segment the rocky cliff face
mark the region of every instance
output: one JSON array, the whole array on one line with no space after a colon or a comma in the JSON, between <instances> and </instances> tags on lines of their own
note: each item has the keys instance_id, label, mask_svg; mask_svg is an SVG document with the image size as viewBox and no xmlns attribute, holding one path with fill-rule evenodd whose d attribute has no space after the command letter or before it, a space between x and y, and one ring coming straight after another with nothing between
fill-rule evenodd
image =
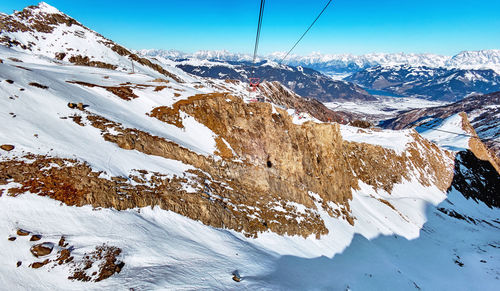
<instances>
[{"instance_id":1,"label":"rocky cliff face","mask_svg":"<svg viewBox=\"0 0 500 291\"><path fill-rule=\"evenodd\" d=\"M213 158L200 155L167 140L133 128L126 128L117 123L84 111L75 122L100 129L105 140L116 144L122 149L139 151L145 154L176 160L195 167L184 176L165 179L161 175L142 170L126 178L114 177L110 180L99 178L100 173L94 171L87 165L74 161L38 156L24 157L37 160L33 164L9 159L1 163L3 184L13 181L22 185L8 190L11 195L28 191L51 197L71 205L91 204L96 207L112 207L120 209L157 205L217 227L227 227L253 235L268 230L283 234L307 236L313 234L319 237L328 232L317 213L318 209L315 203L321 201L321 207L334 217L342 217L354 225L355 221L350 212L349 204L352 189L359 189L358 183L362 182L390 193L394 184L416 177L423 185L436 185L443 190L448 187L452 177L452 161L450 156L416 134L405 152L401 154L379 146L345 141L340 134L338 125L310 123L296 125L285 111L267 103L245 103L240 99L227 94L197 95L176 103L171 107L154 107L149 116L183 129L183 116L190 115L217 135L217 153ZM49 168L50 163L63 164L72 162L73 166ZM312 193L316 193L322 199L317 201ZM186 191L186 184L192 190Z\"/></svg>"}]
</instances>

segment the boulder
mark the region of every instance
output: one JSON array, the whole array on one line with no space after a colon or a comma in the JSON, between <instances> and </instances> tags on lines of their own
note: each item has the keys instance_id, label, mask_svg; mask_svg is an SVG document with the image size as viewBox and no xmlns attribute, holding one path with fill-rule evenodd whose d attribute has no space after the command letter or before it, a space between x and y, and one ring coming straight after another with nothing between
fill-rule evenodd
<instances>
[{"instance_id":1,"label":"boulder","mask_svg":"<svg viewBox=\"0 0 500 291\"><path fill-rule=\"evenodd\" d=\"M30 252L36 257L40 257L48 255L52 252L53 248L53 244L49 243L40 243L42 244L37 244L31 247Z\"/></svg>"},{"instance_id":2,"label":"boulder","mask_svg":"<svg viewBox=\"0 0 500 291\"><path fill-rule=\"evenodd\" d=\"M22 229L18 229L17 231L17 235L22 236L26 236L30 234L30 232Z\"/></svg>"},{"instance_id":3,"label":"boulder","mask_svg":"<svg viewBox=\"0 0 500 291\"><path fill-rule=\"evenodd\" d=\"M31 236L30 241L38 241L43 237L40 235L32 235L32 238Z\"/></svg>"},{"instance_id":4,"label":"boulder","mask_svg":"<svg viewBox=\"0 0 500 291\"><path fill-rule=\"evenodd\" d=\"M10 151L14 149L16 147L13 145L8 144L4 144L0 146L1 149L5 151Z\"/></svg>"},{"instance_id":5,"label":"boulder","mask_svg":"<svg viewBox=\"0 0 500 291\"><path fill-rule=\"evenodd\" d=\"M49 263L49 260L47 259L42 262L35 262L30 265L31 267L36 269L41 267Z\"/></svg>"}]
</instances>

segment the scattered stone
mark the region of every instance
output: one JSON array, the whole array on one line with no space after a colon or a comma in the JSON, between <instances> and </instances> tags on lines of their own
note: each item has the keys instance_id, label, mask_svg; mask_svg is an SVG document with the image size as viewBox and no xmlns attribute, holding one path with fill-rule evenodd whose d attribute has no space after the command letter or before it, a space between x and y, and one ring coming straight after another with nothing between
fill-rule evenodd
<instances>
[{"instance_id":1,"label":"scattered stone","mask_svg":"<svg viewBox=\"0 0 500 291\"><path fill-rule=\"evenodd\" d=\"M72 275L67 278L71 280L99 282L112 276L113 274L121 272L125 264L125 263L117 260L117 257L121 254L121 249L113 246L109 246L104 244L104 245L96 247L95 251L85 254L81 263L76 264ZM91 269L94 264L95 263L99 265L99 270L95 274L91 273L87 274L87 270ZM72 257L68 258L72 260Z\"/></svg>"},{"instance_id":2,"label":"scattered stone","mask_svg":"<svg viewBox=\"0 0 500 291\"><path fill-rule=\"evenodd\" d=\"M77 104L77 108L80 110L84 110L84 107L83 102L82 104L81 102Z\"/></svg>"},{"instance_id":3,"label":"scattered stone","mask_svg":"<svg viewBox=\"0 0 500 291\"><path fill-rule=\"evenodd\" d=\"M53 245L50 243L40 243L42 244L37 244L31 247L30 252L36 257L40 257L48 255L52 252L53 248Z\"/></svg>"},{"instance_id":4,"label":"scattered stone","mask_svg":"<svg viewBox=\"0 0 500 291\"><path fill-rule=\"evenodd\" d=\"M30 265L30 267L34 268L35 269L39 268L49 263L50 261L47 259L42 262L35 262Z\"/></svg>"},{"instance_id":5,"label":"scattered stone","mask_svg":"<svg viewBox=\"0 0 500 291\"><path fill-rule=\"evenodd\" d=\"M238 271L237 270L233 272L232 275L233 275L232 279L236 282L241 282L241 277Z\"/></svg>"},{"instance_id":6,"label":"scattered stone","mask_svg":"<svg viewBox=\"0 0 500 291\"><path fill-rule=\"evenodd\" d=\"M29 83L30 86L32 86L43 89L47 89L50 87L34 82Z\"/></svg>"},{"instance_id":7,"label":"scattered stone","mask_svg":"<svg viewBox=\"0 0 500 291\"><path fill-rule=\"evenodd\" d=\"M66 53L62 52L57 53L55 54L55 58L58 60L62 60L66 57Z\"/></svg>"},{"instance_id":8,"label":"scattered stone","mask_svg":"<svg viewBox=\"0 0 500 291\"><path fill-rule=\"evenodd\" d=\"M30 234L30 232L22 229L18 229L17 231L17 235L22 236L26 236Z\"/></svg>"},{"instance_id":9,"label":"scattered stone","mask_svg":"<svg viewBox=\"0 0 500 291\"><path fill-rule=\"evenodd\" d=\"M18 89L21 91L22 91L26 90L23 88Z\"/></svg>"},{"instance_id":10,"label":"scattered stone","mask_svg":"<svg viewBox=\"0 0 500 291\"><path fill-rule=\"evenodd\" d=\"M10 151L14 149L15 147L14 145L6 144L2 145L1 144L0 148L5 151Z\"/></svg>"},{"instance_id":11,"label":"scattered stone","mask_svg":"<svg viewBox=\"0 0 500 291\"><path fill-rule=\"evenodd\" d=\"M171 81L162 78L158 78L156 79L155 79L151 82L157 82L168 83Z\"/></svg>"},{"instance_id":12,"label":"scattered stone","mask_svg":"<svg viewBox=\"0 0 500 291\"><path fill-rule=\"evenodd\" d=\"M67 245L69 244L65 241L65 237L63 236L62 235L58 243L58 246L63 247L69 246Z\"/></svg>"},{"instance_id":13,"label":"scattered stone","mask_svg":"<svg viewBox=\"0 0 500 291\"><path fill-rule=\"evenodd\" d=\"M32 238L31 236L30 241L38 241L43 237L40 235L32 235Z\"/></svg>"},{"instance_id":14,"label":"scattered stone","mask_svg":"<svg viewBox=\"0 0 500 291\"><path fill-rule=\"evenodd\" d=\"M20 262L19 260L16 265L18 266L16 267L20 267L22 264L21 260Z\"/></svg>"},{"instance_id":15,"label":"scattered stone","mask_svg":"<svg viewBox=\"0 0 500 291\"><path fill-rule=\"evenodd\" d=\"M8 82L6 83L13 84L14 82L15 81L8 79L4 81Z\"/></svg>"},{"instance_id":16,"label":"scattered stone","mask_svg":"<svg viewBox=\"0 0 500 291\"><path fill-rule=\"evenodd\" d=\"M73 259L70 260L70 251L67 249L63 249L60 253L59 257L57 259L59 265L63 264L63 263L71 261Z\"/></svg>"},{"instance_id":17,"label":"scattered stone","mask_svg":"<svg viewBox=\"0 0 500 291\"><path fill-rule=\"evenodd\" d=\"M73 103L68 103L68 105L67 106L72 109L76 108L77 106L77 104Z\"/></svg>"},{"instance_id":18,"label":"scattered stone","mask_svg":"<svg viewBox=\"0 0 500 291\"><path fill-rule=\"evenodd\" d=\"M17 238L12 236L7 239L10 241L15 241L16 239Z\"/></svg>"}]
</instances>

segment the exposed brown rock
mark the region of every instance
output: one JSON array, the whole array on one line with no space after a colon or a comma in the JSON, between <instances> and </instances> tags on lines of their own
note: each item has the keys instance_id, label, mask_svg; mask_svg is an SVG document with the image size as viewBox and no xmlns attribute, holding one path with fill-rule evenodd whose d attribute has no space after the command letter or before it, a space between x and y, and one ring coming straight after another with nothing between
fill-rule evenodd
<instances>
[{"instance_id":1,"label":"exposed brown rock","mask_svg":"<svg viewBox=\"0 0 500 291\"><path fill-rule=\"evenodd\" d=\"M63 247L67 247L68 243L66 241L65 237L63 236L62 235L58 243L58 246Z\"/></svg>"},{"instance_id":2,"label":"exposed brown rock","mask_svg":"<svg viewBox=\"0 0 500 291\"><path fill-rule=\"evenodd\" d=\"M21 260L20 262L19 260L16 265L18 267L20 267L22 264Z\"/></svg>"},{"instance_id":3,"label":"exposed brown rock","mask_svg":"<svg viewBox=\"0 0 500 291\"><path fill-rule=\"evenodd\" d=\"M166 86L156 86L154 90L156 92L158 92L168 87Z\"/></svg>"},{"instance_id":4,"label":"exposed brown rock","mask_svg":"<svg viewBox=\"0 0 500 291\"><path fill-rule=\"evenodd\" d=\"M51 260L47 259L42 262L35 262L31 264L30 263L30 267L34 268L35 269L41 268L42 267L50 262L50 261Z\"/></svg>"},{"instance_id":5,"label":"exposed brown rock","mask_svg":"<svg viewBox=\"0 0 500 291\"><path fill-rule=\"evenodd\" d=\"M18 229L17 231L17 235L22 236L26 236L30 234L30 232L22 229Z\"/></svg>"},{"instance_id":6,"label":"exposed brown rock","mask_svg":"<svg viewBox=\"0 0 500 291\"><path fill-rule=\"evenodd\" d=\"M14 149L16 147L13 145L8 144L4 144L0 146L0 150L1 149L5 151L10 151Z\"/></svg>"},{"instance_id":7,"label":"exposed brown rock","mask_svg":"<svg viewBox=\"0 0 500 291\"><path fill-rule=\"evenodd\" d=\"M99 61L95 61L91 60L88 56L76 55L74 55L69 58L69 62L73 63L73 64L85 66L96 67L114 70L118 67L114 65Z\"/></svg>"},{"instance_id":8,"label":"exposed brown rock","mask_svg":"<svg viewBox=\"0 0 500 291\"><path fill-rule=\"evenodd\" d=\"M13 57L9 57L8 59L14 62L17 62L22 63L23 61L17 58Z\"/></svg>"},{"instance_id":9,"label":"exposed brown rock","mask_svg":"<svg viewBox=\"0 0 500 291\"><path fill-rule=\"evenodd\" d=\"M30 84L28 85L32 86L43 89L48 89L48 86L43 85L35 82L28 83Z\"/></svg>"},{"instance_id":10,"label":"exposed brown rock","mask_svg":"<svg viewBox=\"0 0 500 291\"><path fill-rule=\"evenodd\" d=\"M159 78L155 78L157 79L152 80L152 82L167 83L171 82L170 81L165 79Z\"/></svg>"},{"instance_id":11,"label":"exposed brown rock","mask_svg":"<svg viewBox=\"0 0 500 291\"><path fill-rule=\"evenodd\" d=\"M53 246L51 243L40 243L42 244L37 244L32 246L30 249L31 253L36 257L46 256L52 252Z\"/></svg>"},{"instance_id":12,"label":"exposed brown rock","mask_svg":"<svg viewBox=\"0 0 500 291\"><path fill-rule=\"evenodd\" d=\"M7 83L12 84L15 82L12 80L6 79L8 80L5 80Z\"/></svg>"},{"instance_id":13,"label":"exposed brown rock","mask_svg":"<svg viewBox=\"0 0 500 291\"><path fill-rule=\"evenodd\" d=\"M57 261L59 265L70 262L71 261L70 258L71 254L70 250L66 249L62 249L57 259L55 260Z\"/></svg>"},{"instance_id":14,"label":"exposed brown rock","mask_svg":"<svg viewBox=\"0 0 500 291\"><path fill-rule=\"evenodd\" d=\"M42 237L42 235L32 235L32 238L31 236L30 241L39 241Z\"/></svg>"},{"instance_id":15,"label":"exposed brown rock","mask_svg":"<svg viewBox=\"0 0 500 291\"><path fill-rule=\"evenodd\" d=\"M373 124L371 122L364 120L355 119L350 122L349 125L356 127L363 128L369 128L373 127Z\"/></svg>"},{"instance_id":16,"label":"exposed brown rock","mask_svg":"<svg viewBox=\"0 0 500 291\"><path fill-rule=\"evenodd\" d=\"M58 60L62 60L66 57L66 53L62 52L58 53L56 53L55 58Z\"/></svg>"},{"instance_id":17,"label":"exposed brown rock","mask_svg":"<svg viewBox=\"0 0 500 291\"><path fill-rule=\"evenodd\" d=\"M17 238L12 236L7 239L10 241L15 241L16 239Z\"/></svg>"},{"instance_id":18,"label":"exposed brown rock","mask_svg":"<svg viewBox=\"0 0 500 291\"><path fill-rule=\"evenodd\" d=\"M72 84L76 84L88 87L99 87L103 88L112 93L120 98L128 101L129 100L134 99L139 97L133 92L133 91L130 85L114 86L104 86L78 81L67 81L67 82ZM82 106L82 111L83 109L83 104Z\"/></svg>"},{"instance_id":19,"label":"exposed brown rock","mask_svg":"<svg viewBox=\"0 0 500 291\"><path fill-rule=\"evenodd\" d=\"M121 252L121 249L113 246L105 245L96 247L95 251L84 254L84 259L80 264L76 264L72 275L67 279L83 281L93 281L98 282L107 279L116 273L120 273L125 264L117 259ZM91 274L87 274L87 270L91 268L95 263L99 264L99 271Z\"/></svg>"}]
</instances>

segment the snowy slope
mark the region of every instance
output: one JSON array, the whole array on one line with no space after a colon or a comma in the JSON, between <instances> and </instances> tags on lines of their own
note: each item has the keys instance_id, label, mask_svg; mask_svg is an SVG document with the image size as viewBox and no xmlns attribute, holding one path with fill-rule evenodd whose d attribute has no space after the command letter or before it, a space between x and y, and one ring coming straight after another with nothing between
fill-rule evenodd
<instances>
[{"instance_id":1,"label":"snowy slope","mask_svg":"<svg viewBox=\"0 0 500 291\"><path fill-rule=\"evenodd\" d=\"M103 281L94 283L66 280L71 270L67 265L34 269L28 267L31 256L28 249L33 243L26 237L18 237L15 241L1 240L2 257L0 283L8 289L16 289L20 284L26 289L114 289L118 286L137 289L231 289L236 288L298 290L324 288L360 290L371 289L454 288L460 290L474 289L475 283L467 278L472 274L481 280L482 290L495 290L499 256L497 236L498 211L464 198L460 193L452 192L448 195L433 186L427 188L416 181L407 181L396 185L391 193L374 189L364 183L353 195L350 205L357 224L353 226L344 220L331 218L318 204L319 214L325 221L329 234L318 239L282 236L267 231L254 240L238 232L210 227L169 211L147 208L122 211L65 206L48 198L25 194L16 197L0 196L0 231L5 238L15 234L19 227L44 236L44 241L56 243L63 234L74 249L73 254L77 259L96 245L107 243L121 248L125 270ZM133 169L155 170L168 175L180 174L191 167L179 162L122 149L100 139L98 131L58 118L70 113L66 101L81 101L90 105L87 110L167 138L202 154L214 154L210 131L195 122L183 132L172 126L158 125L143 113L157 104L170 104L174 98L171 90L154 94L150 89L133 90L140 98L130 101L124 101L98 88L82 88L64 81L75 79L104 84L113 84L125 82L147 83L153 77L139 74L131 75L109 70L59 65L42 58L2 49L1 78L11 78L15 83L2 82L1 143L14 142L18 147L7 155L2 154L3 159L29 152L81 159L110 175L126 175ZM342 136L348 140L376 144L402 152L412 139L410 133L389 131L360 133L353 127L342 126ZM482 222L475 224L448 216L435 208L452 209ZM172 84L173 88L186 90L181 97L199 92L188 84ZM29 80L48 85L48 89L30 88ZM31 70L20 69L8 57L23 59L22 66ZM239 284L230 278L236 269L243 279ZM441 280L442 276L457 277L452 283ZM310 193L319 204L322 198ZM19 268L15 267L17 261L24 262ZM190 139L205 134L204 139ZM6 190L14 185L1 185ZM17 94L14 100L6 97ZM16 113L14 119L8 112Z\"/></svg>"}]
</instances>

